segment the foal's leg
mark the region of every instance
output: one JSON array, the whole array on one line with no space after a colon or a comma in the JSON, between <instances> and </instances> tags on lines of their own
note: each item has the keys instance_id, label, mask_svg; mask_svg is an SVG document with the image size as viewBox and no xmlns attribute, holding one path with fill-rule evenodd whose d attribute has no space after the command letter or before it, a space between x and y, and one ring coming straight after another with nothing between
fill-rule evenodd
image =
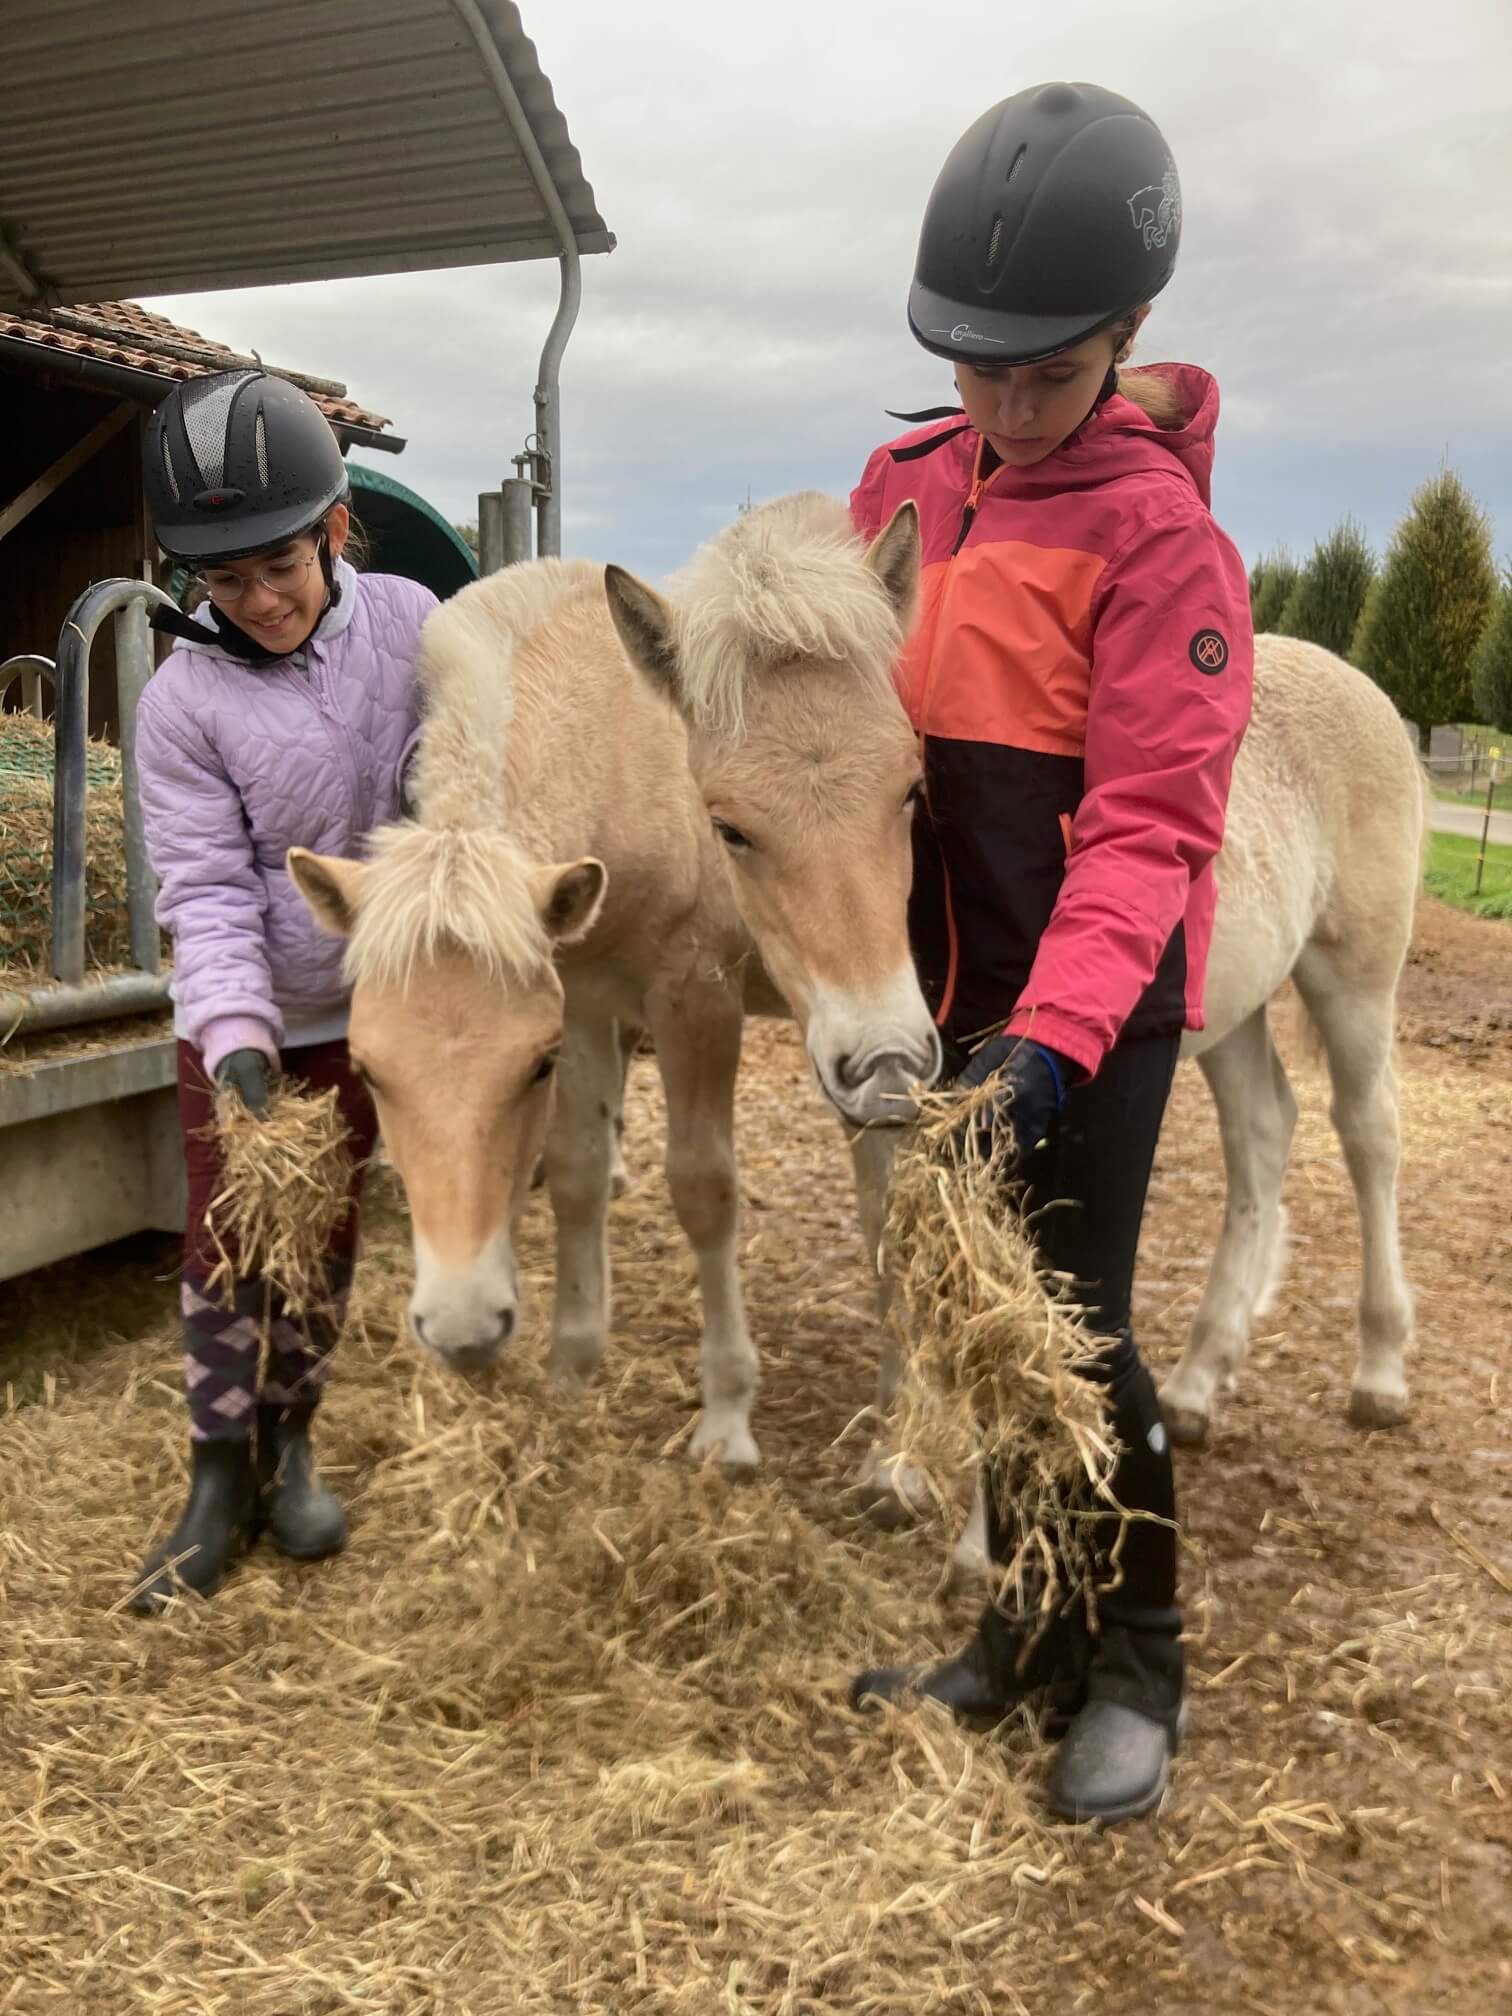
<instances>
[{"instance_id":1,"label":"foal's leg","mask_svg":"<svg viewBox=\"0 0 1512 2016\"><path fill-rule=\"evenodd\" d=\"M897 1128L875 1128L859 1130L845 1129L851 1149L863 1245L868 1269L874 1279L879 1323L879 1355L875 1407L884 1424L895 1399L902 1371L900 1341L888 1320L892 1296L892 1280L881 1253L892 1165L905 1130ZM868 1515L879 1525L891 1528L913 1519L928 1501L922 1479L893 1453L885 1426L868 1450L857 1479L857 1489L865 1499Z\"/></svg>"},{"instance_id":2,"label":"foal's leg","mask_svg":"<svg viewBox=\"0 0 1512 2016\"><path fill-rule=\"evenodd\" d=\"M673 1000L657 999L648 1004L649 1019L666 1096L668 1180L679 1222L693 1249L699 1272L703 1319L701 1346L703 1412L690 1444L690 1456L699 1461L718 1448L726 1466L751 1469L760 1459L750 1428L750 1413L758 1382L758 1358L747 1329L737 1263L738 1186L733 1134L734 1091L739 1061L743 1008L724 988L690 986Z\"/></svg>"},{"instance_id":3,"label":"foal's leg","mask_svg":"<svg viewBox=\"0 0 1512 2016\"><path fill-rule=\"evenodd\" d=\"M619 1088L612 1115L610 1179L611 1196L618 1200L633 1188L624 1157L624 1101L630 1069L642 1035L639 1026L621 1021L616 1024L617 1042L620 1061Z\"/></svg>"},{"instance_id":4,"label":"foal's leg","mask_svg":"<svg viewBox=\"0 0 1512 2016\"><path fill-rule=\"evenodd\" d=\"M1413 1336L1413 1308L1400 1254L1397 1187L1401 1140L1392 1052L1396 983L1366 982L1348 973L1338 948L1310 946L1297 966L1295 982L1317 1027L1327 1055L1333 1092L1331 1112L1355 1191L1360 1221L1363 1270L1360 1302L1361 1348L1352 1383L1348 1419L1357 1426L1371 1429L1399 1425L1410 1416L1404 1360Z\"/></svg>"},{"instance_id":5,"label":"foal's leg","mask_svg":"<svg viewBox=\"0 0 1512 2016\"><path fill-rule=\"evenodd\" d=\"M600 1363L607 1341L609 1313L609 1268L607 1234L613 1111L621 1081L619 1051L613 1021L577 1021L569 1015L565 1025L554 1108L544 1161L558 1237L553 1334L548 1366L557 1377L586 1376Z\"/></svg>"},{"instance_id":6,"label":"foal's leg","mask_svg":"<svg viewBox=\"0 0 1512 2016\"><path fill-rule=\"evenodd\" d=\"M1267 1304L1278 1283L1285 1251L1285 1214L1279 1199L1297 1114L1295 1099L1270 1034L1264 1006L1199 1058L1217 1107L1226 1172L1225 1221L1181 1361L1164 1384L1160 1397L1169 1435L1175 1443L1200 1444L1208 1430L1214 1397L1220 1387L1232 1387L1246 1352L1252 1320Z\"/></svg>"}]
</instances>

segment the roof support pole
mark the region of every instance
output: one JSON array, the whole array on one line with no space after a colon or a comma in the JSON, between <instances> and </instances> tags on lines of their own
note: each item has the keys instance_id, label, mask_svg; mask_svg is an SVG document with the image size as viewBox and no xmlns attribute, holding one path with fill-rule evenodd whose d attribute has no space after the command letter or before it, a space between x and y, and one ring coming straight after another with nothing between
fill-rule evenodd
<instances>
[{"instance_id":1,"label":"roof support pole","mask_svg":"<svg viewBox=\"0 0 1512 2016\"><path fill-rule=\"evenodd\" d=\"M502 57L475 0L452 0L452 5L471 36L547 212L558 241L561 282L558 307L542 353L534 397L539 453L537 467L537 553L542 557L560 556L560 363L578 314L581 297L581 273L575 233Z\"/></svg>"}]
</instances>

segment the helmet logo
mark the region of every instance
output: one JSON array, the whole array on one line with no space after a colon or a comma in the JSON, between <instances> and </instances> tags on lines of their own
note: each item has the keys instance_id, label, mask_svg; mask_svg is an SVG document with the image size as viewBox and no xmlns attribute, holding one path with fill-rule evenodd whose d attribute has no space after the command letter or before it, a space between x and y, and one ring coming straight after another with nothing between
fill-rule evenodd
<instances>
[{"instance_id":1,"label":"helmet logo","mask_svg":"<svg viewBox=\"0 0 1512 2016\"><path fill-rule=\"evenodd\" d=\"M947 336L951 341L960 342L967 340L994 344L998 347L1004 347L1004 340L974 330L968 322L960 322L947 331L943 329L933 329L929 333L939 336Z\"/></svg>"},{"instance_id":2,"label":"helmet logo","mask_svg":"<svg viewBox=\"0 0 1512 2016\"><path fill-rule=\"evenodd\" d=\"M1146 250L1164 249L1173 236L1179 233L1181 221L1181 193L1174 162L1169 162L1159 185L1147 185L1126 199L1134 228L1140 232Z\"/></svg>"}]
</instances>

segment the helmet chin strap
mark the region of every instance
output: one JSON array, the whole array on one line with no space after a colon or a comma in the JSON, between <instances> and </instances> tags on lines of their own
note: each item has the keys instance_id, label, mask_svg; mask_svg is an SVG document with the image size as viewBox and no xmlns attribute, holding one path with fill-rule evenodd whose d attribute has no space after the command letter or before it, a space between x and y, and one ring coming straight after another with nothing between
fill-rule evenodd
<instances>
[{"instance_id":1,"label":"helmet chin strap","mask_svg":"<svg viewBox=\"0 0 1512 2016\"><path fill-rule=\"evenodd\" d=\"M274 663L293 655L293 651L273 651L247 634L214 601L207 604L216 642L230 655L252 664ZM205 625L177 611L160 608L153 612L150 625L154 631L190 641L204 643ZM315 627L341 599L341 585L337 579L327 531L322 522L317 532L317 547L326 593ZM295 650L304 648L307 638Z\"/></svg>"}]
</instances>

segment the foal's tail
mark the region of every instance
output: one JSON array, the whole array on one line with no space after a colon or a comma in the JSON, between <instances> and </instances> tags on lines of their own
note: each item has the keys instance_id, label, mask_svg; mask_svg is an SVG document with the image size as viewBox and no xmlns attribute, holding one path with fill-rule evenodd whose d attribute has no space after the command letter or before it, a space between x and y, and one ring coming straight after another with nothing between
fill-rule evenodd
<instances>
[{"instance_id":1,"label":"foal's tail","mask_svg":"<svg viewBox=\"0 0 1512 2016\"><path fill-rule=\"evenodd\" d=\"M504 765L513 713L515 651L559 607L591 586L602 589L602 569L590 562L546 559L507 567L470 584L430 614L422 629L420 671L424 710L415 776L422 823L463 829L499 825L504 818Z\"/></svg>"}]
</instances>

